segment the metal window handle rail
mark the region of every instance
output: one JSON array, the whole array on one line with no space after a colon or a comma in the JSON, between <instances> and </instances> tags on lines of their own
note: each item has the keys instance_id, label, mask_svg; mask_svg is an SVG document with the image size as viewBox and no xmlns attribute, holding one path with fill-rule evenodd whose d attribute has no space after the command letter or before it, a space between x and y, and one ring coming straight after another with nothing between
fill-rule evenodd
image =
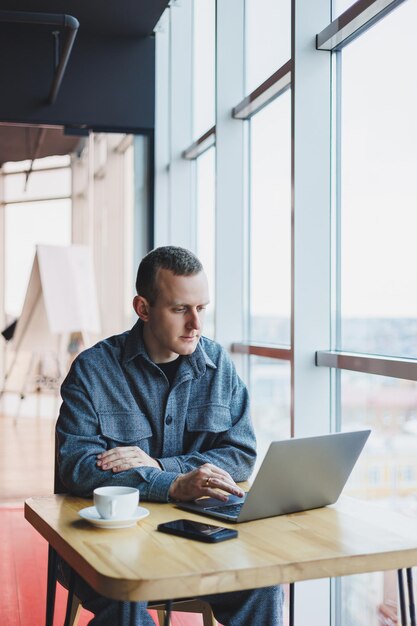
<instances>
[{"instance_id":1,"label":"metal window handle rail","mask_svg":"<svg viewBox=\"0 0 417 626\"><path fill-rule=\"evenodd\" d=\"M193 144L183 151L182 156L184 159L191 160L197 159L200 156L210 148L214 146L216 141L216 127L214 126L196 140Z\"/></svg>"},{"instance_id":2,"label":"metal window handle rail","mask_svg":"<svg viewBox=\"0 0 417 626\"><path fill-rule=\"evenodd\" d=\"M275 99L284 93L291 87L292 71L292 61L289 60L246 97L233 108L232 115L233 119L247 120ZM193 160L199 157L207 150L215 145L216 141L216 127L213 126L182 152L183 159Z\"/></svg>"},{"instance_id":3,"label":"metal window handle rail","mask_svg":"<svg viewBox=\"0 0 417 626\"><path fill-rule=\"evenodd\" d=\"M316 36L316 50L334 51L339 50L345 46L356 38L404 1L405 0L359 0L350 7L333 21Z\"/></svg>"},{"instance_id":4,"label":"metal window handle rail","mask_svg":"<svg viewBox=\"0 0 417 626\"><path fill-rule=\"evenodd\" d=\"M233 109L232 114L233 118L243 120L248 119L278 97L287 91L291 87L292 73L292 61L289 60L239 103Z\"/></svg>"},{"instance_id":5,"label":"metal window handle rail","mask_svg":"<svg viewBox=\"0 0 417 626\"><path fill-rule=\"evenodd\" d=\"M367 354L339 351L316 351L316 365L319 366L350 370L364 373L380 375L384 376L417 381L417 359L385 356L372 354Z\"/></svg>"},{"instance_id":6,"label":"metal window handle rail","mask_svg":"<svg viewBox=\"0 0 417 626\"><path fill-rule=\"evenodd\" d=\"M269 344L265 344L249 342L237 342L231 344L231 352L237 354L242 354L253 355L280 360L290 361L291 359L292 351L290 347L282 346L276 346Z\"/></svg>"}]
</instances>

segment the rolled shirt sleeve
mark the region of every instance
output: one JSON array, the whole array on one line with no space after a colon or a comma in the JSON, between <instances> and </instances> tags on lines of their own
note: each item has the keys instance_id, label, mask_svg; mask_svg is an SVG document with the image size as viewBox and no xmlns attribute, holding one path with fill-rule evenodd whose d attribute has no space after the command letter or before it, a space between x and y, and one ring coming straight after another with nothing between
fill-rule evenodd
<instances>
[{"instance_id":1,"label":"rolled shirt sleeve","mask_svg":"<svg viewBox=\"0 0 417 626\"><path fill-rule=\"evenodd\" d=\"M170 486L178 475L178 471L164 471L151 467L143 467L130 469L116 474L100 469L96 463L98 454L105 452L108 448L108 443L100 431L98 416L89 398L75 372L71 371L61 390L63 400L56 429L58 442L58 459L59 477L62 484L68 492L84 497L90 497L96 487L117 485L135 487L139 489L141 499L156 501L168 501L168 494Z\"/></svg>"}]
</instances>

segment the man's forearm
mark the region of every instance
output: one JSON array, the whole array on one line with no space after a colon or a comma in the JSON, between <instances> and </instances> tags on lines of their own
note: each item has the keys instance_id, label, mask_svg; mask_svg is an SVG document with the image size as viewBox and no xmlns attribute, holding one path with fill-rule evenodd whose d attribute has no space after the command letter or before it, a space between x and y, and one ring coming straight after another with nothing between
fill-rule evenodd
<instances>
[{"instance_id":1,"label":"man's forearm","mask_svg":"<svg viewBox=\"0 0 417 626\"><path fill-rule=\"evenodd\" d=\"M162 458L157 459L164 470L170 472L175 472L186 473L198 468L205 463L210 463L227 471L236 482L247 480L252 472L256 458L256 454L254 450L250 448L240 448L232 446L226 446L219 448L210 450L203 452L193 452L189 454Z\"/></svg>"},{"instance_id":2,"label":"man's forearm","mask_svg":"<svg viewBox=\"0 0 417 626\"><path fill-rule=\"evenodd\" d=\"M61 466L60 477L64 485L70 492L83 497L90 497L95 488L102 486L131 486L139 489L141 499L166 502L169 498L169 490L172 483L178 476L178 472L170 472L152 467L145 467L133 468L115 474L110 470L103 470L96 466L94 458L90 460L77 460L68 458Z\"/></svg>"}]
</instances>

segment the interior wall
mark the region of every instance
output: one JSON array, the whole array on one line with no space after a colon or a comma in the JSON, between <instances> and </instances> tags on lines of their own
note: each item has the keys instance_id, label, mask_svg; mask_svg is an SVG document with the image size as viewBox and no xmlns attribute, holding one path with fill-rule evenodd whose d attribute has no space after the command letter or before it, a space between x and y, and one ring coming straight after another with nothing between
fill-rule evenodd
<instances>
[{"instance_id":1,"label":"interior wall","mask_svg":"<svg viewBox=\"0 0 417 626\"><path fill-rule=\"evenodd\" d=\"M124 331L132 324L129 301L133 296L134 280L133 271L127 271L127 267L133 268L133 244L134 234L132 226L134 208L133 179L133 166L127 159L133 159L131 139L119 134L97 134L91 136L81 156L72 158L73 186L73 230L72 237L73 243L89 245L93 252L94 264L101 321L101 338ZM126 169L132 172L132 177L126 175Z\"/></svg>"}]
</instances>

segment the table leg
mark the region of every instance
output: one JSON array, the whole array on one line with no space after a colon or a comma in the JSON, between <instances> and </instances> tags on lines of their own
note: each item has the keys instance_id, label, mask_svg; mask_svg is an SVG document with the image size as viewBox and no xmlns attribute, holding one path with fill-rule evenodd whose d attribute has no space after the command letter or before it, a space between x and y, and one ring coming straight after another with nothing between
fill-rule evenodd
<instances>
[{"instance_id":1,"label":"table leg","mask_svg":"<svg viewBox=\"0 0 417 626\"><path fill-rule=\"evenodd\" d=\"M416 626L416 619L414 599L413 582L412 571L411 567L406 569L407 582L408 592L409 604L409 608L410 622L411 626Z\"/></svg>"},{"instance_id":2,"label":"table leg","mask_svg":"<svg viewBox=\"0 0 417 626\"><path fill-rule=\"evenodd\" d=\"M403 573L402 569L397 570L398 580L399 595L400 617L400 626L407 626L406 612L405 595L404 588Z\"/></svg>"},{"instance_id":3,"label":"table leg","mask_svg":"<svg viewBox=\"0 0 417 626\"><path fill-rule=\"evenodd\" d=\"M171 613L172 607L172 600L168 600L165 604L165 611L164 626L170 626Z\"/></svg>"},{"instance_id":4,"label":"table leg","mask_svg":"<svg viewBox=\"0 0 417 626\"><path fill-rule=\"evenodd\" d=\"M294 609L295 603L294 605L295 595L295 583L290 583L289 588L289 626L294 626Z\"/></svg>"},{"instance_id":5,"label":"table leg","mask_svg":"<svg viewBox=\"0 0 417 626\"><path fill-rule=\"evenodd\" d=\"M47 584L46 616L46 620L45 622L46 626L52 626L53 622L55 603L56 590L57 576L57 555L54 549L49 545L48 550L48 561Z\"/></svg>"}]
</instances>

